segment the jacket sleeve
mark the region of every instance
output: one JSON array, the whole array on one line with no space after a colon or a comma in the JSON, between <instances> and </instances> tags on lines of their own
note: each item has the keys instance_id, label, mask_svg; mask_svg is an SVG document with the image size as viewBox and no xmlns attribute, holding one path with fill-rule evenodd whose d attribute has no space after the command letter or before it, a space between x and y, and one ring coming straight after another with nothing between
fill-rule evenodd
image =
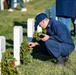
<instances>
[{"instance_id":1,"label":"jacket sleeve","mask_svg":"<svg viewBox=\"0 0 76 75\"><path fill-rule=\"evenodd\" d=\"M60 42L64 42L66 39L66 33L64 29L66 29L61 27L61 26L56 25L55 27L55 25L51 28L53 29L53 33L51 34L50 39L52 39Z\"/></svg>"}]
</instances>

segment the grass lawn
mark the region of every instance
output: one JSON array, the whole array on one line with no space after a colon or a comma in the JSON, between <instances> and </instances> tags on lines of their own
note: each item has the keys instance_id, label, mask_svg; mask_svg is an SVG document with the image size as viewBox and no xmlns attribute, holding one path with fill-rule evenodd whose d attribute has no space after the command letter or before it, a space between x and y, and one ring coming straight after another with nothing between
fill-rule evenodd
<instances>
[{"instance_id":1,"label":"grass lawn","mask_svg":"<svg viewBox=\"0 0 76 75\"><path fill-rule=\"evenodd\" d=\"M14 8L14 12L8 12L8 9L6 9L2 11L0 11L0 36L5 36L6 38L6 47L9 51L10 49L13 50L13 27L16 25L22 26L23 28L23 38L26 39L27 39L26 32L27 34L27 30L26 27L28 18L33 18L35 17L37 13L41 12L45 12L45 9L48 8L50 9L52 5L56 4L55 3L55 0L33 0L28 3L25 3L26 9L27 7L27 12L21 12L21 8L18 4L18 6L15 10ZM58 66L53 63L53 61L54 61L56 60L52 59L48 56L38 53L37 52L32 54L33 58L32 62L27 65L20 65L18 68L19 72L20 70L20 75L76 75L76 55L75 57L76 53L76 47L75 49L71 55L70 54L70 59L66 62L66 66L60 67L62 66ZM76 37L72 36L73 39L75 44L76 44Z\"/></svg>"}]
</instances>

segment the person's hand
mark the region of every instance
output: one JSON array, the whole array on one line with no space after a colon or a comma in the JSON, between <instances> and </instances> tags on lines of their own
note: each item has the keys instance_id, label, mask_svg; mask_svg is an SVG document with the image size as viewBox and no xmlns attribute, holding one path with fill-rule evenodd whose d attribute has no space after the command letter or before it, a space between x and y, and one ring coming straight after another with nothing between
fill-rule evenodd
<instances>
[{"instance_id":1,"label":"person's hand","mask_svg":"<svg viewBox=\"0 0 76 75\"><path fill-rule=\"evenodd\" d=\"M36 42L30 42L27 44L31 47L34 47L39 44Z\"/></svg>"},{"instance_id":2,"label":"person's hand","mask_svg":"<svg viewBox=\"0 0 76 75\"><path fill-rule=\"evenodd\" d=\"M43 41L45 41L49 39L51 37L49 35L44 34L43 33L44 37L40 39Z\"/></svg>"}]
</instances>

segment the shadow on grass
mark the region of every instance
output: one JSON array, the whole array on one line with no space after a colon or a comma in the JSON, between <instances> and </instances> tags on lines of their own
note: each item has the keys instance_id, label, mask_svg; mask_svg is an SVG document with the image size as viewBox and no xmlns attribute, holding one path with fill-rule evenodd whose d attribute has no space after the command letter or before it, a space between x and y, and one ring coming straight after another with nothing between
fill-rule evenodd
<instances>
[{"instance_id":1,"label":"shadow on grass","mask_svg":"<svg viewBox=\"0 0 76 75\"><path fill-rule=\"evenodd\" d=\"M71 35L74 37L76 37L76 31L75 33L76 30L71 30Z\"/></svg>"},{"instance_id":2,"label":"shadow on grass","mask_svg":"<svg viewBox=\"0 0 76 75\"><path fill-rule=\"evenodd\" d=\"M38 59L42 61L46 61L49 60L54 63L55 63L55 59L54 56L53 56L48 53L46 53L39 51L37 47L36 47L32 50L34 51L30 54L32 55L34 59Z\"/></svg>"},{"instance_id":3,"label":"shadow on grass","mask_svg":"<svg viewBox=\"0 0 76 75\"><path fill-rule=\"evenodd\" d=\"M14 21L14 26L22 26L23 29L27 29L27 22L21 21L23 22L20 22ZM27 32L25 32L24 31L23 36L27 36Z\"/></svg>"},{"instance_id":4,"label":"shadow on grass","mask_svg":"<svg viewBox=\"0 0 76 75\"><path fill-rule=\"evenodd\" d=\"M23 28L27 28L27 22L21 21L23 22L20 22L14 21L14 26L22 26Z\"/></svg>"},{"instance_id":5,"label":"shadow on grass","mask_svg":"<svg viewBox=\"0 0 76 75\"><path fill-rule=\"evenodd\" d=\"M71 35L74 37L76 37L76 25L74 23L74 19L72 19L72 25L73 29L71 31Z\"/></svg>"},{"instance_id":6,"label":"shadow on grass","mask_svg":"<svg viewBox=\"0 0 76 75\"><path fill-rule=\"evenodd\" d=\"M10 44L11 46L6 45L6 49L11 48L13 48L13 42L10 38L9 41L7 38L6 42Z\"/></svg>"},{"instance_id":7,"label":"shadow on grass","mask_svg":"<svg viewBox=\"0 0 76 75\"><path fill-rule=\"evenodd\" d=\"M75 36L74 31L75 30L71 30L71 35L74 36Z\"/></svg>"},{"instance_id":8,"label":"shadow on grass","mask_svg":"<svg viewBox=\"0 0 76 75\"><path fill-rule=\"evenodd\" d=\"M12 48L13 50L13 46L10 46L6 45L6 47L7 49Z\"/></svg>"}]
</instances>

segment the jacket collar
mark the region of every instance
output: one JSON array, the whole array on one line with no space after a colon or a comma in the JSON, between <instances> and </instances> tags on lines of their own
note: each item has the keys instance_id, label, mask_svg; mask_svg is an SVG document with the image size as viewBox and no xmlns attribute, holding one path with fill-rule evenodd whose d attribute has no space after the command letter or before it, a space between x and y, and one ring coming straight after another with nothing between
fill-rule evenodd
<instances>
[{"instance_id":1,"label":"jacket collar","mask_svg":"<svg viewBox=\"0 0 76 75\"><path fill-rule=\"evenodd\" d=\"M49 20L47 28L50 27L51 27L51 18L49 18Z\"/></svg>"}]
</instances>

